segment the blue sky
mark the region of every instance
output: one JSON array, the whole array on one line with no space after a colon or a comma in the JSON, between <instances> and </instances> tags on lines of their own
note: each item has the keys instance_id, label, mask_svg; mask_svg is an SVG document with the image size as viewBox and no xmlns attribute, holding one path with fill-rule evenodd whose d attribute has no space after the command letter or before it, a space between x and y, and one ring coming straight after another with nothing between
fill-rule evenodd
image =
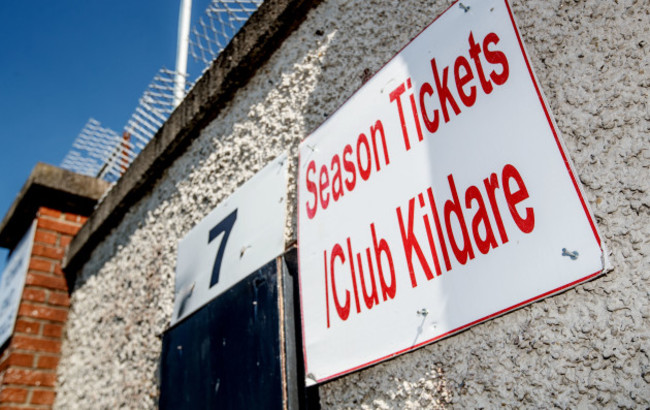
<instances>
[{"instance_id":1,"label":"blue sky","mask_svg":"<svg viewBox=\"0 0 650 410\"><path fill-rule=\"evenodd\" d=\"M31 1L0 1L0 175L0 218L4 216L37 161L59 165L88 119L92 117L120 133L134 109L139 98L157 71L164 66L173 70L175 63L177 27L180 0L113 0L109 1L87 0L35 0ZM194 0L192 20L196 22L210 2L206 0ZM7 250L1 249L0 254L0 273L4 266ZM198 72L197 64L190 62L190 71Z\"/></svg>"}]
</instances>

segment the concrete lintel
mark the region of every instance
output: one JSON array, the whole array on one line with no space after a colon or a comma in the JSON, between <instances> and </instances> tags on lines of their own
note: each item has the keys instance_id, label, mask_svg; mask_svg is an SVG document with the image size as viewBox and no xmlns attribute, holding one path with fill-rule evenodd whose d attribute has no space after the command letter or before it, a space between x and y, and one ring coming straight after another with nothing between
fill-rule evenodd
<instances>
[{"instance_id":1,"label":"concrete lintel","mask_svg":"<svg viewBox=\"0 0 650 410\"><path fill-rule=\"evenodd\" d=\"M321 0L265 0L216 59L140 154L98 207L71 243L65 258L63 266L69 285L73 285L78 271L88 259L95 248L111 230L118 225L130 207L150 191L155 183L176 158L180 156L205 126L215 119L239 89L251 79L259 67L265 63L279 46Z\"/></svg>"},{"instance_id":2,"label":"concrete lintel","mask_svg":"<svg viewBox=\"0 0 650 410\"><path fill-rule=\"evenodd\" d=\"M91 214L97 201L110 186L109 182L76 173L54 166L38 162L0 224L0 247L7 248L11 250L15 247L33 220L39 207L43 206L65 212L86 216Z\"/></svg>"}]
</instances>

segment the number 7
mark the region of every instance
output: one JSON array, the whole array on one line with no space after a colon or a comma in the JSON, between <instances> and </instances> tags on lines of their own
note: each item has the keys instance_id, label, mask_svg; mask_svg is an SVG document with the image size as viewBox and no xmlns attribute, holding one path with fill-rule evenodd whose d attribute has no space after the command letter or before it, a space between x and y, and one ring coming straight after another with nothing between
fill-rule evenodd
<instances>
[{"instance_id":1,"label":"number 7","mask_svg":"<svg viewBox=\"0 0 650 410\"><path fill-rule=\"evenodd\" d=\"M210 284L210 288L217 284L219 279L220 269L226 244L227 241L234 224L237 218L237 208L234 211L210 230L209 234L208 245L223 232L224 234L218 249L213 267Z\"/></svg>"}]
</instances>

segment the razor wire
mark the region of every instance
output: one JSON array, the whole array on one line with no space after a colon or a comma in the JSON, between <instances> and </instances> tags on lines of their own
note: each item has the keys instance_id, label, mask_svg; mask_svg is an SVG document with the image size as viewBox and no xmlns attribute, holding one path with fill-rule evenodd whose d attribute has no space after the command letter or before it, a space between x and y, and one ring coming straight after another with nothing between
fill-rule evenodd
<instances>
[{"instance_id":1,"label":"razor wire","mask_svg":"<svg viewBox=\"0 0 650 410\"><path fill-rule=\"evenodd\" d=\"M237 32L262 3L264 0L251 0L247 1L237 0L213 0L199 20L198 24L192 27L190 34L189 51L194 60L202 62L205 66L204 71L226 46Z\"/></svg>"},{"instance_id":2,"label":"razor wire","mask_svg":"<svg viewBox=\"0 0 650 410\"><path fill-rule=\"evenodd\" d=\"M111 155L115 148L121 141L120 135L111 129L102 126L101 123L93 118L90 118L81 131L73 143L72 147L62 162L61 167L80 174L97 177L100 171Z\"/></svg>"},{"instance_id":3,"label":"razor wire","mask_svg":"<svg viewBox=\"0 0 650 410\"><path fill-rule=\"evenodd\" d=\"M174 109L174 84L176 72L163 67L155 76L144 92L131 116L127 122L121 135L117 132L102 126L100 122L91 117L74 142L71 149L61 163L61 167L78 173L103 179L110 182L116 182L162 126ZM204 65L201 75L226 46L237 32L261 4L264 0L213 0L199 19L197 24L191 29L189 41L189 53L197 63ZM187 81L183 96L191 89L193 82Z\"/></svg>"},{"instance_id":4,"label":"razor wire","mask_svg":"<svg viewBox=\"0 0 650 410\"><path fill-rule=\"evenodd\" d=\"M125 134L130 137L131 151L135 157L139 154L162 126L175 108L174 101L174 80L177 72L162 67L155 76L139 100L138 104L125 126ZM119 157L114 157L109 165L111 172L120 168ZM186 83L186 89L182 91L185 96L191 84ZM100 173L97 177L104 178L104 175Z\"/></svg>"},{"instance_id":5,"label":"razor wire","mask_svg":"<svg viewBox=\"0 0 650 410\"><path fill-rule=\"evenodd\" d=\"M175 72L163 67L155 76L144 92L126 125L121 135L111 129L101 126L100 122L91 118L82 130L68 153L61 164L63 168L82 174L100 178L110 182L116 182L136 157L153 137L174 109L173 97Z\"/></svg>"}]
</instances>

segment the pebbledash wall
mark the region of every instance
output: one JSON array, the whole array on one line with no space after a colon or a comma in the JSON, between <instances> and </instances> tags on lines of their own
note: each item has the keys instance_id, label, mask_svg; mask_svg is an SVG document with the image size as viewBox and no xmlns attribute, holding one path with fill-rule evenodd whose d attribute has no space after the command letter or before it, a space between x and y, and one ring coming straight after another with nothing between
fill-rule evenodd
<instances>
[{"instance_id":1,"label":"pebbledash wall","mask_svg":"<svg viewBox=\"0 0 650 410\"><path fill-rule=\"evenodd\" d=\"M287 247L296 240L296 187L297 145L414 36L452 3L448 1L382 0L346 1L267 0L199 83L87 223L71 245L65 272L75 283L58 372L56 408L156 408L161 335L171 321L177 243L197 222L274 157L287 150L292 161L286 239ZM557 122L605 242L613 269L595 280L384 363L318 386L322 408L531 407L646 407L650 405L650 95L650 5L649 1L555 0L510 1L534 69Z\"/></svg>"}]
</instances>

